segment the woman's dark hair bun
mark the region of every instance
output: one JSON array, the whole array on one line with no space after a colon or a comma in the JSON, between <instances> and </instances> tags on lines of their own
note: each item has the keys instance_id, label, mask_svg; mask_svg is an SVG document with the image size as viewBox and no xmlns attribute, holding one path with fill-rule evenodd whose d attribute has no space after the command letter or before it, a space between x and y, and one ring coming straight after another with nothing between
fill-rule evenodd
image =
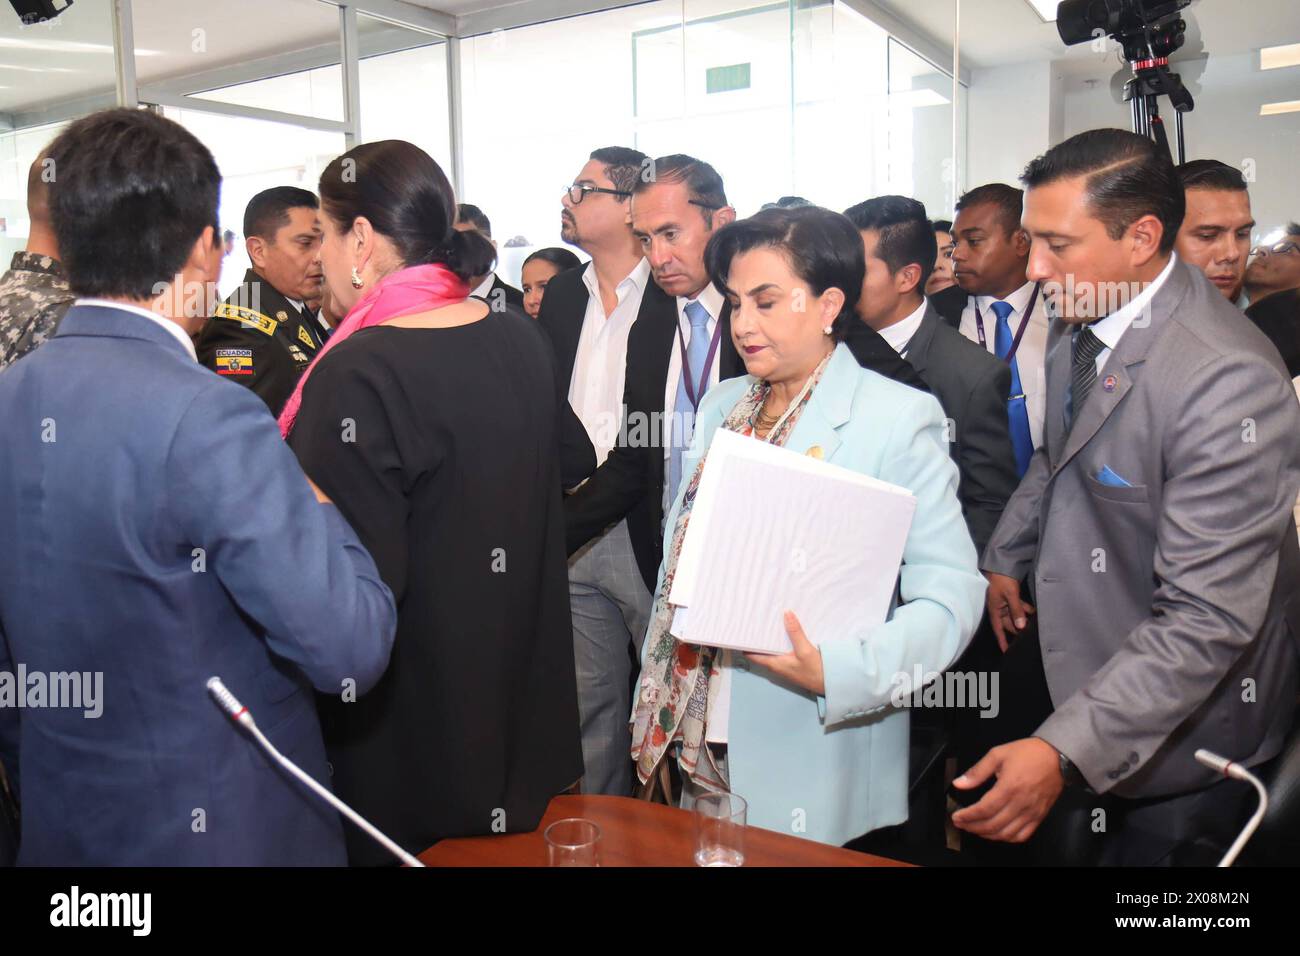
<instances>
[{"instance_id":1,"label":"woman's dark hair bun","mask_svg":"<svg viewBox=\"0 0 1300 956\"><path fill-rule=\"evenodd\" d=\"M333 160L322 173L319 188L323 212L341 229L349 229L359 216L367 219L376 231L392 242L405 267L440 262L465 281L492 271L497 256L491 242L476 232L458 232L454 228L457 207L452 186L437 162L419 147L403 140L385 140L357 146Z\"/></svg>"},{"instance_id":2,"label":"woman's dark hair bun","mask_svg":"<svg viewBox=\"0 0 1300 956\"><path fill-rule=\"evenodd\" d=\"M450 236L434 250L429 262L440 262L459 276L467 281L479 276L484 276L495 268L497 258L496 249L490 241L476 230L459 230L453 229Z\"/></svg>"}]
</instances>

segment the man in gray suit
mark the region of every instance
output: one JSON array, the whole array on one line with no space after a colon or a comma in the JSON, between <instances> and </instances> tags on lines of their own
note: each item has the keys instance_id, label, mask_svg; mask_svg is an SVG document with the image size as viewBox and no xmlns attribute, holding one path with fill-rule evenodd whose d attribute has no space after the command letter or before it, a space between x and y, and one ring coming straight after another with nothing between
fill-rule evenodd
<instances>
[{"instance_id":1,"label":"man in gray suit","mask_svg":"<svg viewBox=\"0 0 1300 956\"><path fill-rule=\"evenodd\" d=\"M915 369L939 400L949 423L949 448L959 469L959 495L965 519L978 553L985 547L1018 481L1006 410L1012 375L1008 366L946 324L922 293L937 256L937 241L923 203L903 196L883 196L864 201L844 211L862 235L867 268L858 310L863 326L846 329L846 342L852 351L865 326L876 331Z\"/></svg>"},{"instance_id":2,"label":"man in gray suit","mask_svg":"<svg viewBox=\"0 0 1300 956\"><path fill-rule=\"evenodd\" d=\"M1023 225L1032 237L1029 277L1043 281L1054 314L1047 364L1046 441L1010 502L980 562L990 581L988 605L1000 643L1024 630L1027 614L1038 613L1043 665L1055 710L1033 736L996 747L953 784L970 791L996 776L996 784L976 804L953 815L956 826L987 839L1020 843L1029 838L1068 785L1089 788L1108 806L1101 862L1133 864L1213 863L1252 810L1249 789L1201 766L1192 755L1203 746L1250 768L1275 757L1291 720L1297 688L1298 578L1291 510L1300 486L1300 412L1291 383L1267 339L1199 273L1171 254L1184 210L1183 189L1169 158L1148 139L1121 130L1095 130L1073 137L1030 164L1022 178L1027 190ZM1021 599L1018 581L1030 574L1038 611Z\"/></svg>"}]
</instances>

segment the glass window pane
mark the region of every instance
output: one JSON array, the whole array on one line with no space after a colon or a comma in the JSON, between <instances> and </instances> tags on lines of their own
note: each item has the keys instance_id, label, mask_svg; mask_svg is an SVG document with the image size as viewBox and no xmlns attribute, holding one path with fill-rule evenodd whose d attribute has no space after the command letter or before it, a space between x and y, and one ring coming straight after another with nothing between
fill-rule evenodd
<instances>
[{"instance_id":1,"label":"glass window pane","mask_svg":"<svg viewBox=\"0 0 1300 956\"><path fill-rule=\"evenodd\" d=\"M221 0L133 0L136 46L156 51L156 55L137 58L137 75L144 100L150 87L232 103L335 120L343 120L338 7L318 0Z\"/></svg>"},{"instance_id":2,"label":"glass window pane","mask_svg":"<svg viewBox=\"0 0 1300 956\"><path fill-rule=\"evenodd\" d=\"M0 272L6 270L14 253L20 251L25 247L30 225L26 199L29 170L44 148L66 127L67 123L58 123L9 132L0 133Z\"/></svg>"},{"instance_id":3,"label":"glass window pane","mask_svg":"<svg viewBox=\"0 0 1300 956\"><path fill-rule=\"evenodd\" d=\"M0 113L12 118L15 128L40 123L35 114L62 105L78 104L84 110L115 104L115 69L112 21L110 3L77 3L55 19L25 26L6 2L0 12ZM139 44L138 59L148 60L158 53Z\"/></svg>"},{"instance_id":4,"label":"glass window pane","mask_svg":"<svg viewBox=\"0 0 1300 956\"><path fill-rule=\"evenodd\" d=\"M451 159L447 88L447 45L443 38L393 25L367 16L358 16L358 24L361 50L360 77L361 139L368 142L389 139L404 139L426 150L451 177ZM400 91L410 95L395 95Z\"/></svg>"},{"instance_id":5,"label":"glass window pane","mask_svg":"<svg viewBox=\"0 0 1300 956\"><path fill-rule=\"evenodd\" d=\"M184 126L212 151L223 177L219 213L222 228L232 230L237 237L223 267L219 288L222 296L228 295L239 283L250 264L244 249L243 216L246 205L256 193L274 186L297 186L316 193L323 168L345 149L343 134L305 129L299 126L213 114L197 110L165 108L164 114ZM249 143L257 143L257 149L249 149Z\"/></svg>"},{"instance_id":6,"label":"glass window pane","mask_svg":"<svg viewBox=\"0 0 1300 956\"><path fill-rule=\"evenodd\" d=\"M949 211L957 198L953 195L953 122L952 81L951 76L892 38L889 43L888 146L889 161L885 192L913 197L923 202L932 216L943 219L938 210Z\"/></svg>"},{"instance_id":7,"label":"glass window pane","mask_svg":"<svg viewBox=\"0 0 1300 956\"><path fill-rule=\"evenodd\" d=\"M559 245L560 195L595 148L611 145L639 146L634 100L636 88L632 37L637 33L680 24L681 0L657 0L649 3L469 38L461 42L465 181L460 200L480 205L491 220L501 259L498 270L505 280L517 285L522 261L537 246ZM664 73L665 83L675 84L674 73ZM507 245L514 240L524 240L527 244ZM670 55L660 63L673 63Z\"/></svg>"}]
</instances>

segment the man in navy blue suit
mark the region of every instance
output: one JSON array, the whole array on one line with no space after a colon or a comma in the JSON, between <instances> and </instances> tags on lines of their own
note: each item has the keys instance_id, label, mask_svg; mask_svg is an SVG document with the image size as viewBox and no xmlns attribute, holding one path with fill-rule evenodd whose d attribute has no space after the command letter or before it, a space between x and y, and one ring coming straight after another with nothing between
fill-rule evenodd
<instances>
[{"instance_id":1,"label":"man in navy blue suit","mask_svg":"<svg viewBox=\"0 0 1300 956\"><path fill-rule=\"evenodd\" d=\"M343 864L345 855L340 818L267 759L213 704L204 686L216 674L249 708L271 742L323 782L329 775L312 691L358 696L377 681L388 662L395 626L395 606L370 557L333 505L303 475L258 396L198 366L190 336L208 315L205 289L217 279L222 254L215 238L220 175L208 150L179 125L147 111L112 110L81 118L52 143L51 217L77 301L48 344L0 376L0 739L0 757L21 802L20 865Z\"/></svg>"}]
</instances>

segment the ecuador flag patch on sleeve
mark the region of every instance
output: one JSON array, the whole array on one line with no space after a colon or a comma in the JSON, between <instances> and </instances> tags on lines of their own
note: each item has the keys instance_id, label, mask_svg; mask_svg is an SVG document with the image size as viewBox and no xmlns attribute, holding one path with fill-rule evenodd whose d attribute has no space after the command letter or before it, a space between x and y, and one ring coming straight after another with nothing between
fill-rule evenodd
<instances>
[{"instance_id":1,"label":"ecuador flag patch on sleeve","mask_svg":"<svg viewBox=\"0 0 1300 956\"><path fill-rule=\"evenodd\" d=\"M216 349L216 371L223 375L251 375L255 371L251 349Z\"/></svg>"}]
</instances>

